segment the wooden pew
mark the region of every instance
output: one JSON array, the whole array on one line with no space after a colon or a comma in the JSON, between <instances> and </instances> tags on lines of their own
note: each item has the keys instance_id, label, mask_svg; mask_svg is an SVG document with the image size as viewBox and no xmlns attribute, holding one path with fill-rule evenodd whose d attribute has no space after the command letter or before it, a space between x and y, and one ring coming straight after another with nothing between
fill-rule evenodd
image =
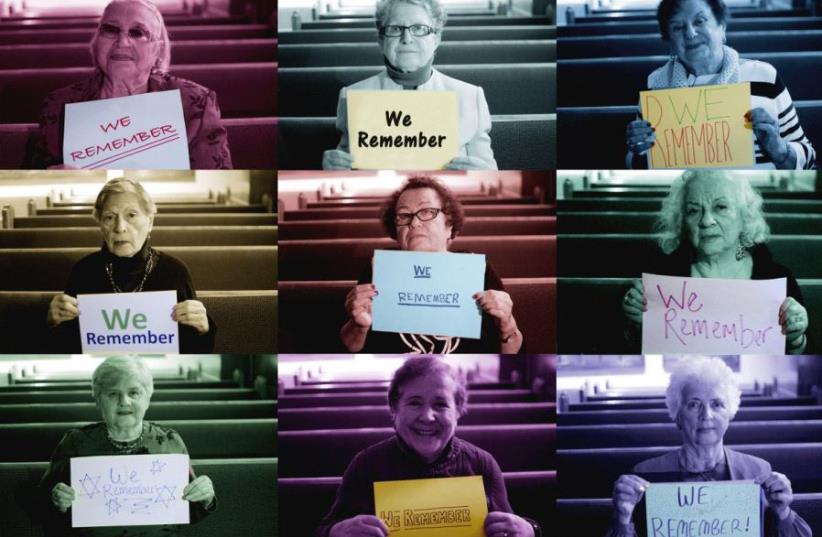
<instances>
[{"instance_id":1,"label":"wooden pew","mask_svg":"<svg viewBox=\"0 0 822 537\"><path fill-rule=\"evenodd\" d=\"M278 236L284 240L298 240L315 239L385 237L385 232L380 222L374 219L342 219L340 220L290 221L279 224ZM557 219L552 216L536 216L534 217L473 217L465 219L460 236L491 235L548 235L556 233ZM819 216L820 228L822 230L822 216Z\"/></svg>"},{"instance_id":2,"label":"wooden pew","mask_svg":"<svg viewBox=\"0 0 822 537\"><path fill-rule=\"evenodd\" d=\"M266 207L260 204L242 205L210 205L188 204L171 204L167 205L157 205L158 213L261 213L266 211ZM80 205L78 206L70 206L43 208L37 209L37 215L47 216L50 215L82 215L91 214L92 208L88 206Z\"/></svg>"},{"instance_id":3,"label":"wooden pew","mask_svg":"<svg viewBox=\"0 0 822 537\"><path fill-rule=\"evenodd\" d=\"M268 457L277 455L277 419L234 419L232 420L184 420L160 421L159 424L173 429L179 433L185 443L192 458L221 458ZM59 441L68 430L85 426L87 422L61 422L57 423L0 424L0 437L4 440L0 446L0 460L7 462L15 462L48 460Z\"/></svg>"},{"instance_id":4,"label":"wooden pew","mask_svg":"<svg viewBox=\"0 0 822 537\"><path fill-rule=\"evenodd\" d=\"M236 39L185 41L174 42L172 46L172 60L174 64L181 64L271 62L277 61L277 39ZM82 43L58 43L44 45L36 44L0 45L0 69L64 68L69 67L89 67L93 66L88 44Z\"/></svg>"},{"instance_id":5,"label":"wooden pew","mask_svg":"<svg viewBox=\"0 0 822 537\"><path fill-rule=\"evenodd\" d=\"M520 26L524 25L529 26L536 25L551 26L551 21L550 17L530 16L513 16L509 17L495 16L488 17L459 17L449 18L446 29L461 26ZM315 21L307 21L302 23L302 29L306 30L346 28L375 28L375 22L373 18L363 18L358 19Z\"/></svg>"},{"instance_id":6,"label":"wooden pew","mask_svg":"<svg viewBox=\"0 0 822 537\"><path fill-rule=\"evenodd\" d=\"M260 395L252 389L230 388L232 389L207 389L203 390L191 389L167 390L159 391L153 394L152 402L165 401L219 401L260 399ZM60 404L92 401L91 392L70 391L28 392L18 392L0 393L0 405L15 404Z\"/></svg>"},{"instance_id":7,"label":"wooden pew","mask_svg":"<svg viewBox=\"0 0 822 537\"><path fill-rule=\"evenodd\" d=\"M293 281L316 280L356 280L370 262L375 249L395 248L396 242L389 238L357 239L326 239L306 241L280 241L280 279ZM556 273L556 236L504 236L476 237L458 237L452 242L451 251L465 251L484 254L500 278L532 278L553 277Z\"/></svg>"},{"instance_id":8,"label":"wooden pew","mask_svg":"<svg viewBox=\"0 0 822 537\"><path fill-rule=\"evenodd\" d=\"M492 115L491 141L498 169L550 169L556 166L556 114L522 114ZM339 141L339 134L335 125L335 117L280 117L278 123L280 136L278 158L280 169L318 169L321 165L323 152L327 149L335 148Z\"/></svg>"},{"instance_id":9,"label":"wooden pew","mask_svg":"<svg viewBox=\"0 0 822 537\"><path fill-rule=\"evenodd\" d=\"M169 27L169 35L172 42L179 41L229 39L258 39L275 37L274 29L267 25L232 24L230 25L210 25ZM78 43L89 43L93 35L93 30L86 28L73 28L69 29L57 29L46 32L41 32L37 30L12 30L0 32L0 45L23 44Z\"/></svg>"},{"instance_id":10,"label":"wooden pew","mask_svg":"<svg viewBox=\"0 0 822 537\"><path fill-rule=\"evenodd\" d=\"M557 415L557 420L560 427L580 425L633 424L656 423L672 423L666 408L651 409L629 410L624 409L564 412ZM778 407L746 407L740 408L734 418L735 425L741 422L755 421L759 422L783 420L822 420L822 406L796 406Z\"/></svg>"},{"instance_id":11,"label":"wooden pew","mask_svg":"<svg viewBox=\"0 0 822 537\"><path fill-rule=\"evenodd\" d=\"M192 459L191 464L196 475L206 475L210 477L218 496L220 508L196 525L184 526L186 534L192 533L204 537L222 537L228 535L243 535L249 537L265 537L271 535L271 528L276 528L278 523L277 510L270 507L277 504L277 458L261 458L213 459ZM0 499L4 501L3 515L0 519L0 535L43 536L41 524L44 514L39 511L37 501L42 493L36 489L48 465L48 462L0 462ZM236 513L252 512L254 516L236 516Z\"/></svg>"},{"instance_id":12,"label":"wooden pew","mask_svg":"<svg viewBox=\"0 0 822 537\"><path fill-rule=\"evenodd\" d=\"M99 23L99 16L74 16L70 17L0 17L0 32L16 30L31 30L35 31L77 28L96 30ZM217 25L237 25L249 23L246 17L238 16L205 17L186 15L164 15L164 22L169 30L179 26L187 27L192 26Z\"/></svg>"},{"instance_id":13,"label":"wooden pew","mask_svg":"<svg viewBox=\"0 0 822 537\"><path fill-rule=\"evenodd\" d=\"M483 88L491 114L550 114L556 110L555 91L531 91L527 88L554 88L556 84L556 63L532 63L526 64L436 65L437 69L446 75ZM374 67L348 67L322 67L282 68L278 70L279 109L282 116L299 117L336 117L339 89L370 77L379 71Z\"/></svg>"},{"instance_id":14,"label":"wooden pew","mask_svg":"<svg viewBox=\"0 0 822 537\"><path fill-rule=\"evenodd\" d=\"M336 492L341 482L341 477L296 477L278 479L280 505L280 535L311 536L321 520L330 509L336 496ZM503 475L510 503L515 513L532 519L539 523L545 535L555 527L554 500L557 490L557 477L554 471L531 471L529 472L504 472Z\"/></svg>"},{"instance_id":15,"label":"wooden pew","mask_svg":"<svg viewBox=\"0 0 822 537\"><path fill-rule=\"evenodd\" d=\"M160 214L155 215L154 226L174 226L178 227L193 226L277 226L277 214L267 213L225 213L209 214L205 213L191 214ZM66 227L88 227L99 228L99 224L89 215L25 216L15 216L14 228L20 229Z\"/></svg>"},{"instance_id":16,"label":"wooden pew","mask_svg":"<svg viewBox=\"0 0 822 537\"><path fill-rule=\"evenodd\" d=\"M277 334L278 292L274 290L256 290L252 291L199 291L197 297L204 305L217 326L214 351L218 353L271 353L277 350ZM46 322L48 306L56 291L10 292L0 292L0 324L9 334L0 339L0 353L58 353L63 351L55 346Z\"/></svg>"},{"instance_id":17,"label":"wooden pew","mask_svg":"<svg viewBox=\"0 0 822 537\"><path fill-rule=\"evenodd\" d=\"M386 411L388 410L387 394L383 393L365 392L355 392L357 393L305 395L292 395L280 396L278 404L280 409L328 407L333 406L344 406L348 407L385 405ZM471 394L471 403L511 403L536 402L536 397L529 390L474 390Z\"/></svg>"},{"instance_id":18,"label":"wooden pew","mask_svg":"<svg viewBox=\"0 0 822 537\"><path fill-rule=\"evenodd\" d=\"M622 448L556 450L558 475L562 476L562 497L593 498L610 497L614 481L622 474L631 472L634 466L640 462L671 451L671 447L634 447ZM771 464L773 470L787 475L791 482L794 493L804 493L822 490L822 467L817 463L822 452L822 443L785 443L783 444L726 444L726 446L741 452L765 459Z\"/></svg>"},{"instance_id":19,"label":"wooden pew","mask_svg":"<svg viewBox=\"0 0 822 537\"><path fill-rule=\"evenodd\" d=\"M664 400L654 401L612 402L572 403L569 409L572 411L585 411L616 410L660 409L665 408ZM784 396L769 398L758 398L742 399L740 404L742 408L753 407L765 407L798 406L805 405L810 406L819 405L813 397L807 396L790 397Z\"/></svg>"},{"instance_id":20,"label":"wooden pew","mask_svg":"<svg viewBox=\"0 0 822 537\"><path fill-rule=\"evenodd\" d=\"M277 406L274 400L238 400L234 401L152 401L144 419L151 421L188 420L200 420L267 419L277 418ZM43 403L31 404L8 404L0 405L0 423L33 423L99 421L101 418L99 410L94 402L78 402L74 403L48 404ZM90 380L85 393L90 393Z\"/></svg>"},{"instance_id":21,"label":"wooden pew","mask_svg":"<svg viewBox=\"0 0 822 537\"><path fill-rule=\"evenodd\" d=\"M662 198L635 199L614 197L603 199L566 199L558 200L558 210L563 211L603 211L658 212L661 207ZM812 214L822 212L822 201L813 199L803 200L790 200L766 199L763 203L763 209L765 213L789 213Z\"/></svg>"},{"instance_id":22,"label":"wooden pew","mask_svg":"<svg viewBox=\"0 0 822 537\"><path fill-rule=\"evenodd\" d=\"M198 65L172 65L171 74L196 82L215 91L223 117L246 117L275 116L277 112L276 100L277 86L277 64L273 62L257 63L202 64ZM37 123L43 100L51 91L83 80L91 74L90 69L81 67L4 70L0 87L0 123Z\"/></svg>"},{"instance_id":23,"label":"wooden pew","mask_svg":"<svg viewBox=\"0 0 822 537\"><path fill-rule=\"evenodd\" d=\"M283 409L278 411L279 431L326 429L346 429L384 427L392 427L392 420L384 405L373 406L339 407L300 408ZM469 404L469 412L459 420L460 426L469 425L488 425L546 423L552 422L556 416L556 407L554 403L545 402L543 403L485 403ZM0 416L3 410L0 406Z\"/></svg>"},{"instance_id":24,"label":"wooden pew","mask_svg":"<svg viewBox=\"0 0 822 537\"><path fill-rule=\"evenodd\" d=\"M306 209L331 208L364 207L369 207L375 210L380 210L386 198L390 194L386 193L385 195L377 197L373 197L342 199L325 199L313 202L307 202ZM530 197L503 197L499 198L487 195L481 195L477 196L460 196L459 200L463 206L474 205L525 205L538 203L535 199Z\"/></svg>"},{"instance_id":25,"label":"wooden pew","mask_svg":"<svg viewBox=\"0 0 822 537\"><path fill-rule=\"evenodd\" d=\"M465 217L482 216L549 216L554 214L556 210L556 205L512 205L508 206L494 205L489 206L481 205L464 207ZM283 221L325 220L331 219L373 218L377 221L380 217L379 213L369 208L354 208L350 209L320 209L288 211L283 215Z\"/></svg>"},{"instance_id":26,"label":"wooden pew","mask_svg":"<svg viewBox=\"0 0 822 537\"><path fill-rule=\"evenodd\" d=\"M354 285L356 281L280 281L278 287L282 310L290 313L280 318L280 352L343 352L339 337L339 329L345 321L344 301L347 294ZM556 332L552 329L556 324L556 278L505 278L503 283L514 304L513 312L524 337L524 347L528 353L553 353L556 348Z\"/></svg>"},{"instance_id":27,"label":"wooden pew","mask_svg":"<svg viewBox=\"0 0 822 537\"><path fill-rule=\"evenodd\" d=\"M653 34L658 40L659 30L658 23L654 21L627 21L625 22L588 23L579 23L558 27L558 36L561 40L567 37L624 34ZM777 29L782 31L812 29L822 29L822 17L809 17L739 18L735 17L728 27L728 31L765 31Z\"/></svg>"},{"instance_id":28,"label":"wooden pew","mask_svg":"<svg viewBox=\"0 0 822 537\"><path fill-rule=\"evenodd\" d=\"M276 288L277 274L277 246L243 246L187 247L167 247L162 250L181 260L188 266L195 288L199 290L272 290ZM84 257L98 250L97 248L26 248L22 249L6 249L0 257L0 290L17 291L41 291L62 290L75 263Z\"/></svg>"},{"instance_id":29,"label":"wooden pew","mask_svg":"<svg viewBox=\"0 0 822 537\"><path fill-rule=\"evenodd\" d=\"M515 40L555 39L557 34L556 26L530 25L512 25L510 26L468 26L446 27L441 36L442 42L458 41ZM374 28L338 28L336 29L322 29L316 30L304 29L297 31L280 32L278 36L281 45L321 43L374 43L376 39L376 32Z\"/></svg>"},{"instance_id":30,"label":"wooden pew","mask_svg":"<svg viewBox=\"0 0 822 537\"><path fill-rule=\"evenodd\" d=\"M598 24L612 22L656 21L656 10L635 10L630 12L601 13L578 17L576 20L580 24L589 24L593 23ZM736 8L732 7L731 12L733 16L738 16L741 18L765 18L774 19L796 17L806 17L811 13L806 9L780 9L770 10L755 8Z\"/></svg>"},{"instance_id":31,"label":"wooden pew","mask_svg":"<svg viewBox=\"0 0 822 537\"><path fill-rule=\"evenodd\" d=\"M178 246L234 246L275 245L277 241L277 227L273 226L262 227L206 226L201 227L175 226L171 227L155 226L151 229L152 237L151 244L155 247ZM66 247L98 247L102 240L102 233L97 229L86 227L84 228L64 228L48 229L28 228L0 230L0 248L43 248Z\"/></svg>"},{"instance_id":32,"label":"wooden pew","mask_svg":"<svg viewBox=\"0 0 822 537\"><path fill-rule=\"evenodd\" d=\"M536 63L556 62L557 57L556 40L510 40L488 41L469 41L465 42L443 41L437 49L436 58L439 63L456 65ZM332 43L279 45L277 52L282 67L378 66L383 64L383 52L372 42L361 43Z\"/></svg>"},{"instance_id":33,"label":"wooden pew","mask_svg":"<svg viewBox=\"0 0 822 537\"><path fill-rule=\"evenodd\" d=\"M0 392L5 393L27 391L80 391L88 393L91 388L90 374L88 379L72 381L44 381L29 382L27 378L15 379L15 384L7 385L0 385ZM236 383L228 380L214 381L196 381L192 380L164 381L156 380L154 384L154 391L169 389L219 389L239 387Z\"/></svg>"},{"instance_id":34,"label":"wooden pew","mask_svg":"<svg viewBox=\"0 0 822 537\"><path fill-rule=\"evenodd\" d=\"M340 476L356 454L364 448L391 437L394 433L393 428L374 428L370 429L355 429L299 431L280 431L278 435L279 455L282 459L280 475L284 477L305 477ZM461 426L457 429L457 436L491 453L499 464L503 472L554 469L555 460L553 447L556 439L556 428L554 424L535 425L519 424L515 425ZM333 443L333 449L328 449Z\"/></svg>"}]
</instances>

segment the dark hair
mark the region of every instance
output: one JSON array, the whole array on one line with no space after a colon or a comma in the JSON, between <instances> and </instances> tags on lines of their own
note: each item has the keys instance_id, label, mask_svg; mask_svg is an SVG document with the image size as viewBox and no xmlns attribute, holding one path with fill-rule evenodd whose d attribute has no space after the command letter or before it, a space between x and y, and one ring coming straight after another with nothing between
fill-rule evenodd
<instances>
[{"instance_id":1,"label":"dark hair","mask_svg":"<svg viewBox=\"0 0 822 537\"><path fill-rule=\"evenodd\" d=\"M669 41L670 37L668 25L671 19L679 9L681 4L685 0L662 0L657 9L657 17L660 33L663 40ZM730 11L723 0L703 0L710 8L716 20L719 24L726 24L730 17Z\"/></svg>"},{"instance_id":2,"label":"dark hair","mask_svg":"<svg viewBox=\"0 0 822 537\"><path fill-rule=\"evenodd\" d=\"M442 209L448 224L452 226L451 239L455 238L463 226L464 218L464 212L461 204L457 198L448 188L435 178L424 176L415 176L410 178L402 186L391 195L383 206L382 217L383 227L392 239L397 239L397 232L395 220L396 214L396 205L400 197L405 191L413 189L431 188L436 191L442 201Z\"/></svg>"},{"instance_id":3,"label":"dark hair","mask_svg":"<svg viewBox=\"0 0 822 537\"><path fill-rule=\"evenodd\" d=\"M463 416L467 411L466 406L468 396L465 381L458 376L455 370L445 359L433 356L410 357L395 371L389 387L388 397L389 407L392 413L396 412L401 396L401 390L404 385L413 380L435 373L449 375L454 381L456 386L454 396L458 416Z\"/></svg>"}]
</instances>

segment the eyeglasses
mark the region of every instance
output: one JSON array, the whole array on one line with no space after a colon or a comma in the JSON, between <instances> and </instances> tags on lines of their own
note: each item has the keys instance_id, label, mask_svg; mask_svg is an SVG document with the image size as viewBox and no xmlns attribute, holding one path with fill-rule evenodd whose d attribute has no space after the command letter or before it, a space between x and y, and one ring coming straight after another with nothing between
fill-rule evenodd
<instances>
[{"instance_id":1,"label":"eyeglasses","mask_svg":"<svg viewBox=\"0 0 822 537\"><path fill-rule=\"evenodd\" d=\"M146 30L140 27L132 27L126 31L127 35L133 42L142 43L147 43L152 41L151 34ZM118 39L122 32L121 28L112 24L104 23L99 26L99 32L100 36L110 39Z\"/></svg>"},{"instance_id":2,"label":"eyeglasses","mask_svg":"<svg viewBox=\"0 0 822 537\"><path fill-rule=\"evenodd\" d=\"M436 32L435 29L427 25L419 24L415 24L410 26L392 25L388 25L381 28L380 32L383 36L390 37L401 37L406 30L409 31L412 36L417 37L424 37Z\"/></svg>"},{"instance_id":3,"label":"eyeglasses","mask_svg":"<svg viewBox=\"0 0 822 537\"><path fill-rule=\"evenodd\" d=\"M396 225L405 226L410 225L415 217L422 222L430 221L436 218L440 212L443 212L441 208L424 208L412 213L397 213L395 216L394 221Z\"/></svg>"}]
</instances>

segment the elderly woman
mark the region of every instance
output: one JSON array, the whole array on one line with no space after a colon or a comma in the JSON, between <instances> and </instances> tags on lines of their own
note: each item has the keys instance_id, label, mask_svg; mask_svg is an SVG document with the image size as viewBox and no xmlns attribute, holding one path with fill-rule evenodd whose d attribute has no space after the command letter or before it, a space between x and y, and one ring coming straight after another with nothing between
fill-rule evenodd
<instances>
[{"instance_id":1,"label":"elderly woman","mask_svg":"<svg viewBox=\"0 0 822 537\"><path fill-rule=\"evenodd\" d=\"M385 71L350 86L342 88L339 96L337 116L337 129L342 133L337 149L324 151L323 169L352 169L352 157L350 153L347 117L347 90L408 90L456 92L458 103L460 152L449 162L448 169L496 169L497 165L493 155L489 133L491 129L491 118L482 88L449 77L436 70L432 66L446 20L446 12L438 0L380 0L377 5L376 16L378 43L384 55Z\"/></svg>"},{"instance_id":2,"label":"elderly woman","mask_svg":"<svg viewBox=\"0 0 822 537\"><path fill-rule=\"evenodd\" d=\"M723 447L723 437L740 404L741 393L734 380L732 371L720 358L686 358L671 375L666 394L666 405L670 416L682 434L682 447L661 456L644 461L634 467L635 475L621 475L613 487L614 516L607 537L633 537L644 532L635 530L631 517L649 484L648 479L659 481L708 481L753 480L761 486L761 506L764 513L764 537L808 537L812 535L810 527L800 516L790 509L793 497L790 481L784 474L772 471L770 464L765 460ZM637 517L637 525L643 525L644 517Z\"/></svg>"},{"instance_id":3,"label":"elderly woman","mask_svg":"<svg viewBox=\"0 0 822 537\"><path fill-rule=\"evenodd\" d=\"M356 285L347 295L345 306L349 318L341 330L341 340L349 352L406 352L428 354L445 354L457 351L461 352L498 353L510 354L519 352L524 338L513 315L513 302L490 265L486 263L484 291L479 291L472 296L483 313L482 320L481 339L475 340L414 334L397 334L371 331L373 298L379 293L372 281L372 266L368 265ZM388 199L383 212L383 225L390 237L396 240L399 250L435 252L448 252L451 240L457 236L463 224L463 209L456 196L440 182L430 177L412 177Z\"/></svg>"},{"instance_id":4,"label":"elderly woman","mask_svg":"<svg viewBox=\"0 0 822 537\"><path fill-rule=\"evenodd\" d=\"M230 169L232 165L225 128L221 124L216 93L191 81L171 76L168 72L170 62L171 44L162 15L154 3L147 0L112 0L103 11L98 28L91 42L91 56L95 71L89 78L55 91L48 95L42 107L40 121L40 137L35 146L31 160L31 168L63 167L63 129L65 104L169 90L180 90L189 147L190 165L192 169Z\"/></svg>"},{"instance_id":5,"label":"elderly woman","mask_svg":"<svg viewBox=\"0 0 822 537\"><path fill-rule=\"evenodd\" d=\"M129 179L119 178L108 181L99 193L94 205L93 216L99 223L103 238L101 250L83 258L73 267L65 292L57 295L51 300L47 316L48 323L57 329L60 352L80 352L80 344L77 299L76 294L109 293L175 290L178 302L169 315L179 323L180 353L207 353L213 350L216 329L202 302L198 301L188 269L183 262L150 246L150 234L157 209L153 201L140 183Z\"/></svg>"},{"instance_id":6,"label":"elderly woman","mask_svg":"<svg viewBox=\"0 0 822 537\"><path fill-rule=\"evenodd\" d=\"M50 494L50 501L55 511L51 518L68 533L71 518L65 515L78 494L70 485L70 461L72 457L148 454L188 454L186 447L177 431L143 420L153 392L153 380L150 370L143 361L136 357L118 356L106 359L95 369L92 379L92 394L103 421L68 431L55 449L48 468L40 483L41 488ZM182 493L182 499L190 502L191 522L198 521L217 508L213 482L206 476L196 476L190 468L190 481ZM133 532L135 528L117 528L117 536L138 535L142 537L177 535L176 528L165 526L140 526L138 532ZM74 529L76 535L114 535L112 528Z\"/></svg>"},{"instance_id":7,"label":"elderly woman","mask_svg":"<svg viewBox=\"0 0 822 537\"><path fill-rule=\"evenodd\" d=\"M816 155L813 146L804 134L787 88L772 65L760 61L741 58L735 50L724 45L729 11L723 0L662 0L658 7L657 16L662 39L670 44L671 59L648 76L648 88L653 90L694 86L751 82L751 109L744 118L752 124L755 146L756 167L784 169L811 169L815 167ZM652 126L642 118L628 124L626 131L627 154L626 165L630 168L647 168L647 154L656 139Z\"/></svg>"},{"instance_id":8,"label":"elderly woman","mask_svg":"<svg viewBox=\"0 0 822 537\"><path fill-rule=\"evenodd\" d=\"M802 293L790 270L774 261L765 243L770 232L762 212L762 199L746 179L718 171L687 171L673 183L657 222L657 227L660 231L658 242L664 253L657 266L648 271L657 274L706 278L743 279L762 279L787 278L787 296L779 308L778 319L786 338L787 352L800 355L807 346L808 313L802 305ZM632 335L641 326L643 313L648 307L641 281L636 280L625 295L622 304L623 314L632 322L627 334Z\"/></svg>"},{"instance_id":9,"label":"elderly woman","mask_svg":"<svg viewBox=\"0 0 822 537\"><path fill-rule=\"evenodd\" d=\"M486 537L522 537L540 535L539 525L514 514L509 504L503 478L498 464L489 453L455 436L458 420L466 411L467 394L465 384L445 360L435 357L409 358L394 374L388 393L389 408L396 434L358 453L346 469L336 500L317 532L318 537L335 537L388 536L388 528L374 513L374 482L428 478L482 475L488 510L484 525Z\"/></svg>"}]
</instances>

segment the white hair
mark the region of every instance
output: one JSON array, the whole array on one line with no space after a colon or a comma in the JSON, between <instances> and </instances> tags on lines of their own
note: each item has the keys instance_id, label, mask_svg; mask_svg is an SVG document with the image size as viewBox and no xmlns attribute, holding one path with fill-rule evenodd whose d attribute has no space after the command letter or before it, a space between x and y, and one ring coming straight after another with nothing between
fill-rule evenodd
<instances>
[{"instance_id":1,"label":"white hair","mask_svg":"<svg viewBox=\"0 0 822 537\"><path fill-rule=\"evenodd\" d=\"M688 357L680 362L671 374L666 392L666 406L671 419L676 421L683 402L682 395L685 387L689 385L716 386L723 395L732 420L738 410L741 402L741 391L734 378L732 370L719 357Z\"/></svg>"},{"instance_id":2,"label":"white hair","mask_svg":"<svg viewBox=\"0 0 822 537\"><path fill-rule=\"evenodd\" d=\"M94 371L92 377L92 395L96 401L107 386L111 386L124 378L135 378L143 387L148 397L152 396L154 387L153 382L153 377L149 368L141 358L128 356L115 356L105 359Z\"/></svg>"}]
</instances>

